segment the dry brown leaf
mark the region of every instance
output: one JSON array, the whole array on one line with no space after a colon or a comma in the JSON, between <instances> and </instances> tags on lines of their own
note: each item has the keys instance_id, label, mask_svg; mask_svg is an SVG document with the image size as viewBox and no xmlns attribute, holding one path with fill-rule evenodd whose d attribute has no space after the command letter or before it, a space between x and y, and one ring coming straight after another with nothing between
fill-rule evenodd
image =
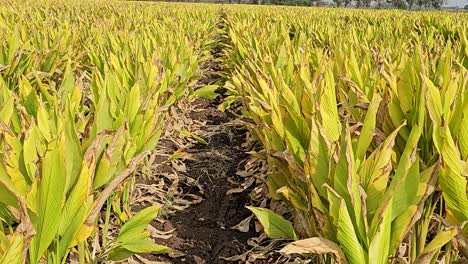
<instances>
[{"instance_id":1,"label":"dry brown leaf","mask_svg":"<svg viewBox=\"0 0 468 264\"><path fill-rule=\"evenodd\" d=\"M152 261L145 258L139 255L134 256L142 263L145 264L168 264L171 262L157 261Z\"/></svg>"},{"instance_id":2,"label":"dry brown leaf","mask_svg":"<svg viewBox=\"0 0 468 264\"><path fill-rule=\"evenodd\" d=\"M319 237L310 238L296 241L287 244L283 249L280 250L281 253L288 254L325 254L330 253L334 254L336 259L337 263L345 264L348 263L344 254L341 248L335 243L331 241L324 238Z\"/></svg>"},{"instance_id":3,"label":"dry brown leaf","mask_svg":"<svg viewBox=\"0 0 468 264\"><path fill-rule=\"evenodd\" d=\"M244 232L244 233L249 231L250 227L250 221L252 220L253 216L254 215L250 215L250 216L241 221L240 223L231 228L232 229L239 230L240 232Z\"/></svg>"}]
</instances>

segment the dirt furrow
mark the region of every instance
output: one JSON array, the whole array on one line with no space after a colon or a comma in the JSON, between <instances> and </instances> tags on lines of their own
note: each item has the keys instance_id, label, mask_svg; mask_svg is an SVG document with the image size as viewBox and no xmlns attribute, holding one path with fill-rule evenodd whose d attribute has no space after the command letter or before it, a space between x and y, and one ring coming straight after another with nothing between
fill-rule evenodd
<instances>
[{"instance_id":1,"label":"dirt furrow","mask_svg":"<svg viewBox=\"0 0 468 264\"><path fill-rule=\"evenodd\" d=\"M244 206L249 203L249 189L231 194L226 193L231 189L238 188L244 180L236 174L248 155L245 152L246 130L225 125L235 119L232 115L220 111L216 108L222 101L221 94L217 100L196 99L189 108L188 118L195 122L204 124L198 133L206 142L191 145L188 149L182 150L190 155L190 159L184 161L186 168L184 175L193 180L182 183L182 193L187 196L194 195L202 198L201 202L168 216L166 221L157 224L157 228L164 231L175 230L171 237L167 239L157 239L159 243L170 247L175 251L169 256L153 256L152 259L170 263L227 263L223 258L241 254L247 250L247 240L257 235L250 227L251 231L244 233L231 228L251 214ZM200 86L212 84L223 84L222 76L223 66L221 60L222 48L222 42L227 40L219 33L219 45L213 47L212 52L213 59L205 63L204 68L205 75L199 83ZM219 28L221 33L224 26L224 15L221 11Z\"/></svg>"},{"instance_id":2,"label":"dirt furrow","mask_svg":"<svg viewBox=\"0 0 468 264\"><path fill-rule=\"evenodd\" d=\"M246 131L224 125L230 120L227 114L220 112L216 109L216 102L197 100L194 104L194 110L189 116L195 120L206 120L207 122L204 128L209 137L205 139L208 144L197 144L184 151L191 153L191 160L186 162L187 169L185 174L196 181L183 187L184 193L197 195L203 198L201 202L186 209L169 216L168 220L163 223L160 229L169 230L175 229L174 236L166 240L162 239L158 241L174 249L176 256L181 252L180 257L158 257L158 260L173 263L225 263L221 258L239 254L245 251L247 239L254 236L254 232L243 233L230 228L249 216L249 211L244 207L248 200L248 191L227 195L228 190L238 187L241 180L236 174L238 167L247 156L243 148Z\"/></svg>"}]
</instances>

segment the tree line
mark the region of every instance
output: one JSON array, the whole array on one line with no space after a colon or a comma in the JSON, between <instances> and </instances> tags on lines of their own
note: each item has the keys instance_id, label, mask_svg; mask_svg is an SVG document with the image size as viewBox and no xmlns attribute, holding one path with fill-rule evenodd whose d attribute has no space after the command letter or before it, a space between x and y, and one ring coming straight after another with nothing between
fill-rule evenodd
<instances>
[{"instance_id":1,"label":"tree line","mask_svg":"<svg viewBox=\"0 0 468 264\"><path fill-rule=\"evenodd\" d=\"M333 2L326 2L322 0L252 0L252 4L262 4L285 5L308 6L328 6L332 5L338 7L347 7L368 8L372 7L377 8L386 8L390 7L393 8L413 10L416 9L440 9L444 3L445 4L447 0L330 0ZM229 0L230 3L236 2L241 3L241 0Z\"/></svg>"},{"instance_id":2,"label":"tree line","mask_svg":"<svg viewBox=\"0 0 468 264\"><path fill-rule=\"evenodd\" d=\"M415 8L426 8L424 9L431 8L440 9L447 0L385 0L375 0L377 1L369 0L354 0L356 1L348 0L332 0L334 4L338 7L342 6L347 7L353 4L356 7L369 7L373 5L379 8L381 8L385 6L389 6L401 9L406 9L411 10Z\"/></svg>"}]
</instances>

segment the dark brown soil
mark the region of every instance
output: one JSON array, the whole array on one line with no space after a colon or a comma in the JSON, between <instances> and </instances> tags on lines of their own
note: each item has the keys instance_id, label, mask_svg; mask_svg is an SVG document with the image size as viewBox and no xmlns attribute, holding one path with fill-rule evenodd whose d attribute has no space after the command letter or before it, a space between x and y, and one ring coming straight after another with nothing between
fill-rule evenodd
<instances>
[{"instance_id":1,"label":"dark brown soil","mask_svg":"<svg viewBox=\"0 0 468 264\"><path fill-rule=\"evenodd\" d=\"M183 194L202 196L202 201L186 209L167 216L167 220L162 223L154 222L155 227L161 230L167 231L175 229L174 236L156 241L173 249L174 253L167 256L153 256L149 259L171 263L227 263L221 258L239 255L248 250L247 239L259 235L252 231L244 233L230 228L239 223L251 214L245 207L250 202L249 195L251 189L227 195L228 190L239 187L242 181L236 173L248 155L243 147L246 137L246 130L225 125L235 118L229 114L218 111L217 107L222 101L221 95L217 100L196 100L189 114L189 118L207 123L200 130L204 132L201 136L208 144L196 144L183 151L191 153L191 159L185 161L186 169L185 176L192 178L194 182L181 182ZM224 68L221 57L223 46L218 44L211 51L213 59L208 61L203 65L204 75L199 82L201 85L216 84L222 84ZM220 42L228 41L225 36L220 35ZM225 89L219 88L218 93L223 94ZM220 29L224 26L224 22L220 22ZM256 230L253 226L248 230Z\"/></svg>"},{"instance_id":2,"label":"dark brown soil","mask_svg":"<svg viewBox=\"0 0 468 264\"><path fill-rule=\"evenodd\" d=\"M187 209L168 216L168 220L161 224L154 224L158 229L169 230L176 228L174 236L166 240L161 239L157 242L168 246L185 255L180 257L158 256L153 256L149 259L174 263L226 263L219 257L227 257L240 254L245 252L248 238L257 235L253 232L245 233L230 229L251 214L245 207L249 200L248 196L249 190L229 195L225 195L229 189L238 187L235 181L241 181L236 174L238 167L247 156L242 146L245 140L245 131L223 125L231 119L225 114L216 109L217 102L198 100L194 103L196 109L189 114L192 119L207 121L206 128L208 137L204 138L209 144L197 144L185 151L191 153L193 160L186 162L187 170L186 175L194 179L197 184L188 184L183 187L185 194L194 194L203 197L202 202L192 206Z\"/></svg>"}]
</instances>

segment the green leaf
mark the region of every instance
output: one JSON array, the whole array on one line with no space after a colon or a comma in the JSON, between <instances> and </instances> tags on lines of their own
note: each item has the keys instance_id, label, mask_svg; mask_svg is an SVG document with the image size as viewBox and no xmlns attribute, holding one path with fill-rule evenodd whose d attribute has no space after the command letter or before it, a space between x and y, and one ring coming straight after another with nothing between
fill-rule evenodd
<instances>
[{"instance_id":1,"label":"green leaf","mask_svg":"<svg viewBox=\"0 0 468 264\"><path fill-rule=\"evenodd\" d=\"M157 215L159 211L160 207L159 205L155 205L146 208L140 211L127 222L124 224L120 230L119 235L116 240L121 242L126 243L126 241L132 241L133 237L139 234L141 234L150 223Z\"/></svg>"},{"instance_id":2,"label":"green leaf","mask_svg":"<svg viewBox=\"0 0 468 264\"><path fill-rule=\"evenodd\" d=\"M409 206L404 213L397 217L392 223L392 236L391 240L390 249L392 252L397 249L398 246L404 238L407 233L415 223L420 217L423 209L424 203L429 196L435 189L434 185L438 176L439 163L437 163L420 173L420 181L416 197L414 204Z\"/></svg>"},{"instance_id":3,"label":"green leaf","mask_svg":"<svg viewBox=\"0 0 468 264\"><path fill-rule=\"evenodd\" d=\"M23 263L23 236L18 234L14 234L10 239L9 244L6 250L3 254L3 255L0 259L0 263L2 264L19 263Z\"/></svg>"},{"instance_id":4,"label":"green leaf","mask_svg":"<svg viewBox=\"0 0 468 264\"><path fill-rule=\"evenodd\" d=\"M346 204L346 207L351 211L348 211L350 218L356 228L355 230L359 238L365 241L366 234L365 223L362 211L363 203L362 205L361 195L359 190L360 180L357 173L357 168L352 146L352 140L349 127L347 127L343 132L342 140L340 141L341 149L339 159L336 165L334 180L334 190Z\"/></svg>"},{"instance_id":5,"label":"green leaf","mask_svg":"<svg viewBox=\"0 0 468 264\"><path fill-rule=\"evenodd\" d=\"M430 80L426 78L425 80L427 88L426 98L428 111L433 122L433 139L434 145L441 157L441 167L439 181L443 196L448 207L460 223L468 219L468 198L466 193L467 179L462 175L464 171L462 164L460 149L456 146L455 141L445 120L449 113L443 111L440 93Z\"/></svg>"},{"instance_id":6,"label":"green leaf","mask_svg":"<svg viewBox=\"0 0 468 264\"><path fill-rule=\"evenodd\" d=\"M23 159L26 167L27 175L28 176L31 183L36 176L36 169L37 171L36 161L38 157L36 144L40 144L36 127L32 123L32 127L26 132L25 137L23 144Z\"/></svg>"},{"instance_id":7,"label":"green leaf","mask_svg":"<svg viewBox=\"0 0 468 264\"><path fill-rule=\"evenodd\" d=\"M110 158L107 154L107 150L100 159L99 163L98 168L97 168L93 183L93 190L96 190L108 182L111 176L109 172L110 168Z\"/></svg>"},{"instance_id":8,"label":"green leaf","mask_svg":"<svg viewBox=\"0 0 468 264\"><path fill-rule=\"evenodd\" d=\"M424 82L426 86L426 103L429 114L431 118L434 123L434 127L438 127L441 125L443 112L443 107L441 98L439 90L437 89L429 78L425 77L424 78Z\"/></svg>"},{"instance_id":9,"label":"green leaf","mask_svg":"<svg viewBox=\"0 0 468 264\"><path fill-rule=\"evenodd\" d=\"M40 132L47 141L50 141L52 137L50 128L49 123L49 116L44 106L44 104L41 104L39 107L37 114L37 124Z\"/></svg>"},{"instance_id":10,"label":"green leaf","mask_svg":"<svg viewBox=\"0 0 468 264\"><path fill-rule=\"evenodd\" d=\"M104 130L111 130L113 127L113 120L112 115L110 111L110 99L107 93L107 88L105 87L98 87L102 89L102 93L96 103L96 108L95 112L96 118L95 116L93 131L94 129L92 136L94 136L100 132Z\"/></svg>"},{"instance_id":11,"label":"green leaf","mask_svg":"<svg viewBox=\"0 0 468 264\"><path fill-rule=\"evenodd\" d=\"M320 112L322 119L322 126L324 130L326 136L329 141L333 142L338 140L340 136L341 126L339 120L337 105L335 87L335 82L332 71L329 67L325 73L325 78L324 85L322 86L320 102Z\"/></svg>"},{"instance_id":12,"label":"green leaf","mask_svg":"<svg viewBox=\"0 0 468 264\"><path fill-rule=\"evenodd\" d=\"M1 160L0 161L0 187L1 185L0 192L0 198L3 204L15 207L17 206L17 197L21 195L15 186L10 178L9 178L5 168Z\"/></svg>"},{"instance_id":13,"label":"green leaf","mask_svg":"<svg viewBox=\"0 0 468 264\"><path fill-rule=\"evenodd\" d=\"M111 250L109 253L108 260L116 261L125 259L135 254L153 254L168 253L172 250L165 246L157 244L148 239L143 240L131 241Z\"/></svg>"},{"instance_id":14,"label":"green leaf","mask_svg":"<svg viewBox=\"0 0 468 264\"><path fill-rule=\"evenodd\" d=\"M14 99L15 98L11 97L2 105L0 105L0 121L2 121L7 125L9 124L14 111Z\"/></svg>"},{"instance_id":15,"label":"green leaf","mask_svg":"<svg viewBox=\"0 0 468 264\"><path fill-rule=\"evenodd\" d=\"M464 96L463 95L464 99L463 105L460 106L461 109L458 110L459 114L458 118L459 130L458 134L459 140L459 146L462 157L462 159L467 160L468 160L468 89L465 89Z\"/></svg>"},{"instance_id":16,"label":"green leaf","mask_svg":"<svg viewBox=\"0 0 468 264\"><path fill-rule=\"evenodd\" d=\"M209 143L204 140L204 139L197 135L187 130L183 129L179 131L180 135L184 136L185 137L190 137L194 139L200 143L207 145Z\"/></svg>"},{"instance_id":17,"label":"green leaf","mask_svg":"<svg viewBox=\"0 0 468 264\"><path fill-rule=\"evenodd\" d=\"M440 170L439 177L439 183L442 190L442 194L447 205L450 210L459 222L468 220L468 198L466 193L467 187L467 181L465 177L458 173L456 173L451 169L446 167L446 165L443 165Z\"/></svg>"},{"instance_id":18,"label":"green leaf","mask_svg":"<svg viewBox=\"0 0 468 264\"><path fill-rule=\"evenodd\" d=\"M351 264L364 264L368 263L364 249L360 243L356 233L355 228L350 216L344 199L339 196L336 191L329 186L325 186L328 188L328 199L330 203L330 215L334 224L337 229L337 239L339 243L343 248L348 260Z\"/></svg>"},{"instance_id":19,"label":"green leaf","mask_svg":"<svg viewBox=\"0 0 468 264\"><path fill-rule=\"evenodd\" d=\"M440 231L433 239L424 249L420 255L417 258L414 263L417 264L422 264L429 263L430 261L434 256L441 248L452 240L460 231L460 229L462 229L464 224L463 224L459 227L455 227L444 231Z\"/></svg>"},{"instance_id":20,"label":"green leaf","mask_svg":"<svg viewBox=\"0 0 468 264\"><path fill-rule=\"evenodd\" d=\"M388 263L388 257L390 254L390 247L392 220L392 205L393 199L391 201L386 207L382 214L378 216L380 220L376 232L372 238L369 247L369 263Z\"/></svg>"},{"instance_id":21,"label":"green leaf","mask_svg":"<svg viewBox=\"0 0 468 264\"><path fill-rule=\"evenodd\" d=\"M402 154L394 175L385 195L383 204L388 201L393 197L395 198L392 211L393 216L392 219L393 220L407 209L408 204L406 202L409 196L416 196L417 188L417 182L414 186L414 179L411 179L412 173L412 169L415 171L414 165L416 161L416 149L422 131L418 125L414 125L411 131L404 150ZM411 189L412 193L408 193Z\"/></svg>"},{"instance_id":22,"label":"green leaf","mask_svg":"<svg viewBox=\"0 0 468 264\"><path fill-rule=\"evenodd\" d=\"M356 149L355 156L357 161L361 162L363 161L369 146L372 142L374 131L376 125L376 121L377 113L380 103L382 100L381 96L377 93L375 93L367 111L361 131L357 144Z\"/></svg>"},{"instance_id":23,"label":"green leaf","mask_svg":"<svg viewBox=\"0 0 468 264\"><path fill-rule=\"evenodd\" d=\"M165 246L157 244L148 239L144 239L146 240L141 240L128 242L123 244L122 247L130 251L137 253L166 253L171 252L169 248Z\"/></svg>"},{"instance_id":24,"label":"green leaf","mask_svg":"<svg viewBox=\"0 0 468 264\"><path fill-rule=\"evenodd\" d=\"M126 108L127 117L130 124L133 122L136 116L137 115L141 105L140 94L140 90L138 85L136 83L131 89L130 93L128 94Z\"/></svg>"},{"instance_id":25,"label":"green leaf","mask_svg":"<svg viewBox=\"0 0 468 264\"><path fill-rule=\"evenodd\" d=\"M66 158L65 156L66 164L66 174L69 181L67 187L67 191L75 184L78 176L80 172L80 166L82 162L82 157L80 141L78 137L77 132L74 121L73 114L70 110L66 110L66 121L64 124L64 129L66 149Z\"/></svg>"},{"instance_id":26,"label":"green leaf","mask_svg":"<svg viewBox=\"0 0 468 264\"><path fill-rule=\"evenodd\" d=\"M208 85L194 91L192 95L192 97L207 99L212 100L219 96L219 94L215 92L216 88L217 90L219 86L217 85Z\"/></svg>"},{"instance_id":27,"label":"green leaf","mask_svg":"<svg viewBox=\"0 0 468 264\"><path fill-rule=\"evenodd\" d=\"M120 247L113 249L109 252L108 259L108 260L115 261L123 260L128 258L135 254L135 253L124 248Z\"/></svg>"},{"instance_id":28,"label":"green leaf","mask_svg":"<svg viewBox=\"0 0 468 264\"><path fill-rule=\"evenodd\" d=\"M320 132L315 120L311 122L310 139L308 154L308 159L305 165L305 172L309 175L311 180L321 197L327 197L327 192L323 184L330 184L330 181L328 177L329 171L329 153L330 151L327 145L323 136Z\"/></svg>"},{"instance_id":29,"label":"green leaf","mask_svg":"<svg viewBox=\"0 0 468 264\"><path fill-rule=\"evenodd\" d=\"M390 173L392 169L391 158L395 141L399 131L403 125L393 131L387 138L362 164L359 169L359 174L361 178L361 183L367 195L367 212L371 214L374 212L382 201L381 200L387 188Z\"/></svg>"},{"instance_id":30,"label":"green leaf","mask_svg":"<svg viewBox=\"0 0 468 264\"><path fill-rule=\"evenodd\" d=\"M69 94L73 93L74 87L75 89L75 76L74 78L73 72L71 68L71 61L70 58L65 69L65 71L63 75L63 80L60 89L63 94L62 95L63 99L65 100L67 99Z\"/></svg>"},{"instance_id":31,"label":"green leaf","mask_svg":"<svg viewBox=\"0 0 468 264\"><path fill-rule=\"evenodd\" d=\"M61 239L59 244L57 253L59 256L63 256L68 248L74 243L73 239L79 231L86 219L93 203L92 196L90 196L91 189L90 188L91 183L95 171L96 163L96 157L101 151L100 144L103 139L103 136L98 136L90 148L86 151L76 183L70 191L70 192L63 208L62 216L59 231Z\"/></svg>"},{"instance_id":32,"label":"green leaf","mask_svg":"<svg viewBox=\"0 0 468 264\"><path fill-rule=\"evenodd\" d=\"M355 55L353 50L352 47L349 51L349 56L347 62L347 71L351 78L361 90L364 90L364 83L361 76L361 72Z\"/></svg>"},{"instance_id":33,"label":"green leaf","mask_svg":"<svg viewBox=\"0 0 468 264\"><path fill-rule=\"evenodd\" d=\"M288 238L292 239L297 240L297 236L295 232L291 223L275 213L270 210L265 208L261 208L257 207L247 206L248 209L253 212L259 221L262 225L267 236L271 238Z\"/></svg>"},{"instance_id":34,"label":"green leaf","mask_svg":"<svg viewBox=\"0 0 468 264\"><path fill-rule=\"evenodd\" d=\"M57 246L56 253L61 259L66 255L67 249L73 247L77 242L73 240L82 227L85 221L88 216L91 209L92 203L92 199L90 199L78 205L81 205L74 211L70 210L74 208L67 207L70 208L67 212L63 214L61 226L62 230L60 236L60 240ZM77 199L70 200L70 204L77 201Z\"/></svg>"},{"instance_id":35,"label":"green leaf","mask_svg":"<svg viewBox=\"0 0 468 264\"><path fill-rule=\"evenodd\" d=\"M64 143L53 140L49 146L42 163L42 176L38 185L38 192L37 196L38 202L38 212L37 217L32 217L33 225L36 231L36 236L32 239L30 249L30 259L32 264L37 263L51 243L56 237L60 222L64 195L65 193L65 167L63 163L64 152L63 147L59 146Z\"/></svg>"},{"instance_id":36,"label":"green leaf","mask_svg":"<svg viewBox=\"0 0 468 264\"><path fill-rule=\"evenodd\" d=\"M411 60L405 64L404 68L399 76L399 80L397 84L397 91L398 97L402 111L405 113L409 112L413 108L412 101L415 91L414 87L419 87L414 84L415 68Z\"/></svg>"}]
</instances>

